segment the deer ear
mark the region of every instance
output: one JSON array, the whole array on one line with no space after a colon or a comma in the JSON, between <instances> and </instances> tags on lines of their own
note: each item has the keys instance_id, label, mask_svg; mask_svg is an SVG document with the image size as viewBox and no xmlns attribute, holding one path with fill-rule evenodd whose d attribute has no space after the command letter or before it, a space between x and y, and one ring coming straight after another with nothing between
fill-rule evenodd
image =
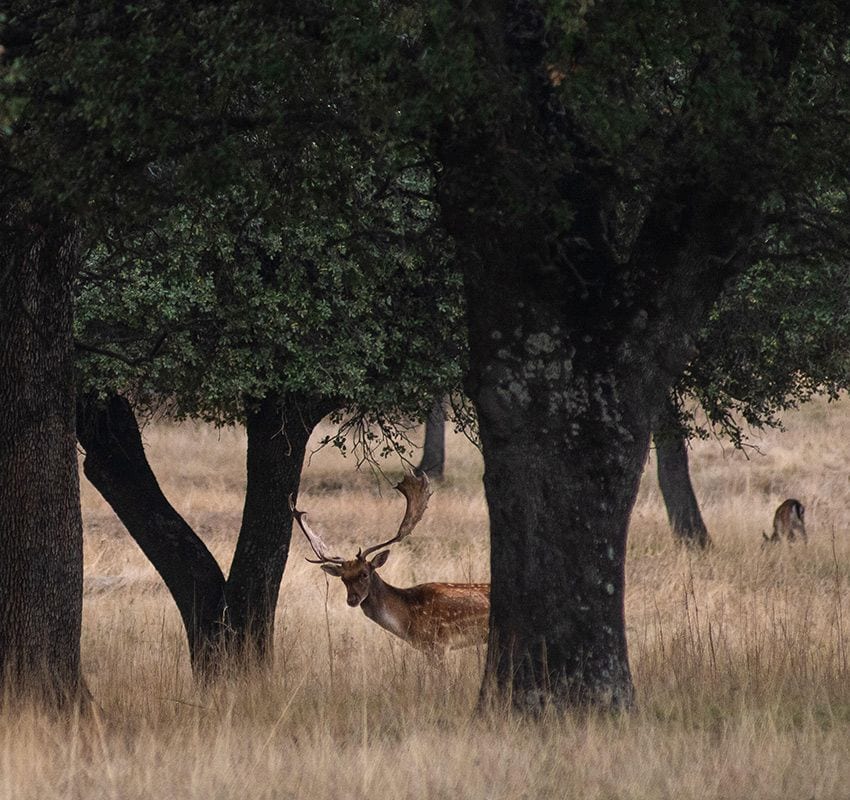
<instances>
[{"instance_id":1,"label":"deer ear","mask_svg":"<svg viewBox=\"0 0 850 800\"><path fill-rule=\"evenodd\" d=\"M384 565L388 559L390 551L388 549L377 554L370 562L371 566L376 569Z\"/></svg>"},{"instance_id":2,"label":"deer ear","mask_svg":"<svg viewBox=\"0 0 850 800\"><path fill-rule=\"evenodd\" d=\"M335 577L341 577L341 566L334 564L321 564L321 569L326 572L326 573Z\"/></svg>"}]
</instances>

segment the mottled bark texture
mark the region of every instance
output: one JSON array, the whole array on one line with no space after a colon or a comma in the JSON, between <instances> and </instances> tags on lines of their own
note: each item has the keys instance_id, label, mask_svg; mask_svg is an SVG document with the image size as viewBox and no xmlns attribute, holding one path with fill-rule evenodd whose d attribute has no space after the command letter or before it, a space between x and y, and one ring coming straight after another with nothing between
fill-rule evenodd
<instances>
[{"instance_id":1,"label":"mottled bark texture","mask_svg":"<svg viewBox=\"0 0 850 800\"><path fill-rule=\"evenodd\" d=\"M701 514L690 476L687 440L680 424L676 404L668 397L663 401L655 426L653 436L656 451L658 483L664 500L668 518L674 538L681 543L689 547L704 549L710 546L711 540Z\"/></svg>"},{"instance_id":2,"label":"mottled bark texture","mask_svg":"<svg viewBox=\"0 0 850 800\"><path fill-rule=\"evenodd\" d=\"M426 473L431 480L442 480L444 476L445 462L445 413L443 399L438 399L434 403L425 422L425 433L422 457L417 469L417 473Z\"/></svg>"},{"instance_id":3,"label":"mottled bark texture","mask_svg":"<svg viewBox=\"0 0 850 800\"><path fill-rule=\"evenodd\" d=\"M445 123L437 143L444 168L438 180L443 219L454 238L465 280L470 338L470 369L466 388L477 409L485 466L484 482L490 516L492 589L489 643L481 705L507 703L524 713L586 705L617 709L632 706L633 694L624 621L624 568L628 526L657 408L694 353L693 337L728 278L744 263L736 255L757 221L722 185L703 185L698 176L680 185L668 184L624 229L618 227L614 174L592 154L553 95L545 67L545 22L530 3L479 4L478 57L495 77L488 100L504 112L491 128ZM566 206L572 214L567 228L558 212Z\"/></svg>"},{"instance_id":4,"label":"mottled bark texture","mask_svg":"<svg viewBox=\"0 0 850 800\"><path fill-rule=\"evenodd\" d=\"M628 523L648 447L656 386L667 379L642 356L643 350L611 342L591 326L576 331L546 295L528 286L525 270L513 274L515 303L511 309L500 300L501 293L471 289L469 322L476 333L471 352L474 360L468 388L477 408L485 463L484 483L490 515L491 545L491 634L483 698L506 697L521 711L539 712L550 703L560 706L592 704L616 708L629 708L633 698L624 623L624 566Z\"/></svg>"},{"instance_id":5,"label":"mottled bark texture","mask_svg":"<svg viewBox=\"0 0 850 800\"><path fill-rule=\"evenodd\" d=\"M52 705L79 697L82 687L80 669L80 642L82 603L82 532L74 423L72 312L72 284L78 264L78 237L75 226L54 213L37 214L30 211L17 215L7 211L0 240L0 509L0 674L5 695L12 699L27 697Z\"/></svg>"},{"instance_id":6,"label":"mottled bark texture","mask_svg":"<svg viewBox=\"0 0 850 800\"><path fill-rule=\"evenodd\" d=\"M292 523L287 500L289 493L297 494L309 434L330 407L292 396L270 397L252 404L247 416L248 447L246 500L241 529L228 580L204 544L165 498L146 459L137 422L128 401L115 395L103 404L88 398L80 407L80 441L86 451L84 472L111 506L162 577L178 606L187 634L193 669L197 677L210 677L226 668L258 662L271 657L275 609L290 542Z\"/></svg>"}]
</instances>

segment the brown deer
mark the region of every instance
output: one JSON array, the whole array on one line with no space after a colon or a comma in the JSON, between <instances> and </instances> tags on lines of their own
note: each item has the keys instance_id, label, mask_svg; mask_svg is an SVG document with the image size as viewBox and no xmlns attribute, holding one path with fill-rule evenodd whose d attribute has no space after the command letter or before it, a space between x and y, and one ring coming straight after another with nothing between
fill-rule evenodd
<instances>
[{"instance_id":1,"label":"brown deer","mask_svg":"<svg viewBox=\"0 0 850 800\"><path fill-rule=\"evenodd\" d=\"M802 503L795 499L787 499L778 506L774 516L772 536L763 535L765 542L777 542L784 537L791 543L798 537L807 543L807 537L804 519L805 509Z\"/></svg>"},{"instance_id":2,"label":"brown deer","mask_svg":"<svg viewBox=\"0 0 850 800\"><path fill-rule=\"evenodd\" d=\"M384 581L376 571L387 562L389 551L384 549L408 536L425 512L431 492L427 476L406 474L396 488L406 498L406 510L396 536L386 541L359 551L354 558L347 560L329 553L328 545L308 526L306 513L297 510L291 496L289 500L291 512L307 539L317 559L306 559L320 565L325 572L341 579L346 588L348 606L361 608L367 617L416 648L438 657L447 651L487 642L489 615L489 584L427 583L407 588L397 588ZM380 550L370 561L366 557Z\"/></svg>"}]
</instances>

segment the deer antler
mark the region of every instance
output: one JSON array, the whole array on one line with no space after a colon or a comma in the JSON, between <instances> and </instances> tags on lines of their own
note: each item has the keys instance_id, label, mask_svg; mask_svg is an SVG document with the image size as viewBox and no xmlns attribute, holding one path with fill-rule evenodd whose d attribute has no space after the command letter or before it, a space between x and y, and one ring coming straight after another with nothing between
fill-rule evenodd
<instances>
[{"instance_id":1,"label":"deer antler","mask_svg":"<svg viewBox=\"0 0 850 800\"><path fill-rule=\"evenodd\" d=\"M425 512L430 497L432 492L427 474L423 473L418 477L406 472L403 478L395 487L399 492L405 496L407 503L405 513L397 533L392 539L377 545L367 548L362 554L363 558L373 552L403 539L410 534Z\"/></svg>"},{"instance_id":2,"label":"deer antler","mask_svg":"<svg viewBox=\"0 0 850 800\"><path fill-rule=\"evenodd\" d=\"M308 562L320 564L329 562L338 563L343 563L344 559L338 556L334 556L328 555L328 548L320 536L311 529L306 520L307 516L306 512L298 511L295 506L292 494L289 494L289 506L293 517L297 522L307 539L318 560L306 558Z\"/></svg>"}]
</instances>

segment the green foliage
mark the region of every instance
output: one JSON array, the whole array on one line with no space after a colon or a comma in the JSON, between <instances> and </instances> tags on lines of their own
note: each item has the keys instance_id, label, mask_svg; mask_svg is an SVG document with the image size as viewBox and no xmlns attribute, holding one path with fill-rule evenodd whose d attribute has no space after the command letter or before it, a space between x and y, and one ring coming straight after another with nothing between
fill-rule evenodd
<instances>
[{"instance_id":1,"label":"green foliage","mask_svg":"<svg viewBox=\"0 0 850 800\"><path fill-rule=\"evenodd\" d=\"M776 414L822 393L834 399L842 389L850 388L850 266L844 261L807 261L797 258L786 262L762 260L748 270L716 306L702 335L699 355L693 360L677 389L696 398L706 413L709 422L740 447L746 439L745 425L754 428L780 425ZM692 428L699 436L707 433L698 424Z\"/></svg>"},{"instance_id":2,"label":"green foliage","mask_svg":"<svg viewBox=\"0 0 850 800\"><path fill-rule=\"evenodd\" d=\"M822 392L831 396L850 383L846 350L850 340L848 238L850 228L848 124L850 69L846 4L823 2L806 4L758 2L716 4L711 13L691 13L686 4L629 4L607 3L565 25L560 69L566 74L559 90L597 160L603 159L612 183L634 181L634 194L620 194L626 206L649 208L668 192L678 193L678 203L687 204L683 186L692 194L726 188L729 201L755 212L752 235L739 238L733 258L746 270L721 300L699 337L698 353L677 388L698 398L711 422L740 446L745 426L777 425L776 413ZM640 218L643 212L633 210L625 217Z\"/></svg>"},{"instance_id":3,"label":"green foliage","mask_svg":"<svg viewBox=\"0 0 850 800\"><path fill-rule=\"evenodd\" d=\"M536 78L545 88L536 88L537 99L553 89L559 106L555 112L561 121L536 131L548 142L550 158L565 149L575 171L589 170L608 181L613 203L647 204L678 187L738 182L740 189L764 203L769 190L789 194L834 169L844 172L841 109L847 107L847 9L839 2L819 2L803 6L789 2L711 3L696 9L690 3L560 1L540 4L539 12L529 3L511 17L509 38L539 43L539 62L522 72L507 59L486 61L469 54L476 29L499 25L497 6L484 4L479 16L460 21L439 3L431 15L433 30L441 37L449 29L456 46L451 55L423 43L422 70L433 69L455 92L438 92L452 114L482 128L505 122L506 105L530 94L528 83ZM485 85L490 91L488 100L481 97Z\"/></svg>"},{"instance_id":4,"label":"green foliage","mask_svg":"<svg viewBox=\"0 0 850 800\"><path fill-rule=\"evenodd\" d=\"M435 229L431 159L418 145L381 135L394 113L380 89L397 31L396 19L371 2L338 9L320 2L300 4L159 2L113 6L83 1L60 7L12 1L0 33L7 52L0 66L0 120L8 129L0 141L1 199L60 206L81 222L89 254L76 286L80 382L85 389L128 391L142 408L168 403L173 413L227 422L239 419L249 403L274 392L298 393L374 414L425 413L435 395L457 388L463 367L464 338L459 280L450 266L450 247ZM364 84L375 102L359 103Z\"/></svg>"},{"instance_id":5,"label":"green foliage","mask_svg":"<svg viewBox=\"0 0 850 800\"><path fill-rule=\"evenodd\" d=\"M449 120L473 167L453 188L473 219L489 215L490 230L515 230L529 252L542 239L548 287L563 291L568 323L583 331L592 324L613 342L633 319L685 318L688 305L714 299L738 272L743 277L726 293L699 337L699 352L679 387L701 400L711 419L740 443L739 419L750 425L769 424L777 411L821 391L831 394L847 384L849 207L846 189L850 179L850 6L839 2L678 3L560 0L542 4L475 4L462 20L448 4L434 4L420 34L419 77L434 76L441 90L431 96L436 119ZM466 239L470 256L493 259L484 236ZM520 252L516 260L533 270L532 255ZM410 103L414 116L424 105L419 95Z\"/></svg>"},{"instance_id":6,"label":"green foliage","mask_svg":"<svg viewBox=\"0 0 850 800\"><path fill-rule=\"evenodd\" d=\"M391 190L381 184L382 199L376 196L377 179L366 162L348 193L347 215L327 219L319 206L286 218L284 209L274 210L274 225L257 216L246 220L242 229L213 236L218 208L214 203L203 209L177 207L153 229L132 239L100 244L78 284L77 336L84 350L79 367L85 389L128 391L140 406L157 407L168 397L171 412L223 422L238 420L250 402L277 392L324 398L339 406L382 415L426 412L434 397L458 387L464 363L464 334L460 285L442 240L433 229L433 205L427 200L428 178L417 166L401 172Z\"/></svg>"},{"instance_id":7,"label":"green foliage","mask_svg":"<svg viewBox=\"0 0 850 800\"><path fill-rule=\"evenodd\" d=\"M60 6L15 2L7 3L7 21L0 35L8 52L0 105L16 122L3 144L3 160L14 163L20 175L27 175L30 192L84 215L111 214L119 203L124 219L153 215L176 200L214 194L224 188L272 177L274 153L304 147L303 126L295 131L289 121L302 115L321 114L318 103L303 109L297 102L300 96L321 97L331 82L323 60L309 57L316 42L309 30L321 11L317 5L304 4L298 14L273 4L229 3L227 9L206 3L158 2L127 6L82 1Z\"/></svg>"},{"instance_id":8,"label":"green foliage","mask_svg":"<svg viewBox=\"0 0 850 800\"><path fill-rule=\"evenodd\" d=\"M316 393L383 414L395 396L402 407L427 406L426 394L457 386L463 361L459 278L450 268L451 246L435 233L434 180L440 183L440 201L463 207L481 231L499 228L511 234L529 267L551 267L574 319L610 328L653 306L660 288L675 285L674 260L657 257L659 242L688 228L694 213L722 213L724 203L753 211L727 242L756 270L718 310L701 352L737 353L735 363L690 373L710 408L735 408L745 393L733 371L752 376L748 406L758 416L775 407L783 386L799 397L837 373L810 331L842 329L824 303L806 303L816 317L772 322L790 335L784 340L729 339L736 301L774 309L790 302L776 291L799 295L797 262L763 251L766 238L806 244L806 275L841 273L841 260L823 254L847 216L844 197L836 198L827 216L809 213L826 187L846 187L850 142L842 109L848 108L847 7L837 2L678 3L566 0L540 4L379 3L307 4L157 2L127 6L81 1L59 7L12 0L0 21L1 201L58 204L82 221L92 253L79 283L78 335L87 350L79 368L84 385L131 390L141 402L168 395L179 412L220 420L238 419L246 401L272 391ZM783 384L775 371L744 355L748 351L802 351ZM463 138L463 181L455 180L458 164L438 167L444 146ZM716 281L726 280L726 265L717 257Z\"/></svg>"}]
</instances>

